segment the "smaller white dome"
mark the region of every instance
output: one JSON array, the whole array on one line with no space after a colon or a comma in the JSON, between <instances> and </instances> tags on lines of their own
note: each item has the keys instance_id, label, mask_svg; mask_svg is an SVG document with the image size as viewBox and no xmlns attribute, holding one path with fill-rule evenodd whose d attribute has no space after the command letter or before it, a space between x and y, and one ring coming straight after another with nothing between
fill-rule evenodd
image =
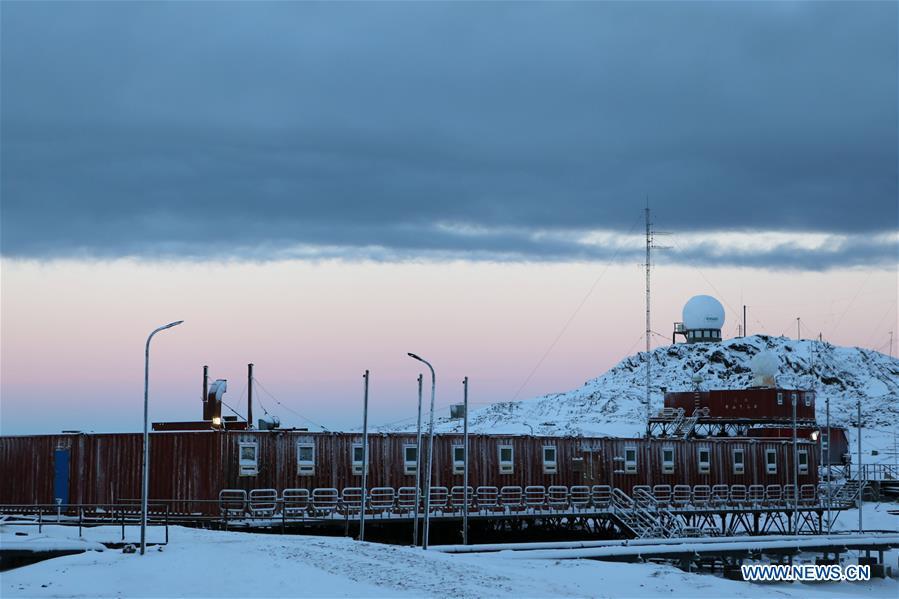
<instances>
[{"instance_id":1,"label":"smaller white dome","mask_svg":"<svg viewBox=\"0 0 899 599\"><path fill-rule=\"evenodd\" d=\"M716 298L706 295L698 295L691 298L685 305L682 312L682 317L684 328L688 330L707 329L716 329L720 330L724 324L725 313L722 305Z\"/></svg>"},{"instance_id":2,"label":"smaller white dome","mask_svg":"<svg viewBox=\"0 0 899 599\"><path fill-rule=\"evenodd\" d=\"M776 383L775 377L778 373L780 362L778 356L774 353L770 351L761 351L750 360L750 366L753 376L752 386L766 386L773 387Z\"/></svg>"}]
</instances>

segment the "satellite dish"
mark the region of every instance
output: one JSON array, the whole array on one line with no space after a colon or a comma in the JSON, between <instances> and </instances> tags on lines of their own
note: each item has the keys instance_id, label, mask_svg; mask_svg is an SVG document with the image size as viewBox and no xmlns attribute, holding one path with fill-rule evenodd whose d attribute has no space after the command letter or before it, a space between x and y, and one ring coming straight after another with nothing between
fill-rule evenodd
<instances>
[{"instance_id":1,"label":"satellite dish","mask_svg":"<svg viewBox=\"0 0 899 599\"><path fill-rule=\"evenodd\" d=\"M692 375L692 380L693 386L696 391L700 390L703 381L703 377L698 371Z\"/></svg>"}]
</instances>

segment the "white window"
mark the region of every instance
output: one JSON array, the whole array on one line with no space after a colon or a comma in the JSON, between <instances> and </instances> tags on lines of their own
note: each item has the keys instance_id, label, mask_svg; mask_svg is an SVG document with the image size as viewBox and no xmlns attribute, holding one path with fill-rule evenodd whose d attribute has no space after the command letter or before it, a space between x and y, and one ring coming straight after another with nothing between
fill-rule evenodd
<instances>
[{"instance_id":1,"label":"white window","mask_svg":"<svg viewBox=\"0 0 899 599\"><path fill-rule=\"evenodd\" d=\"M631 474L637 472L637 452L636 447L625 447L625 473Z\"/></svg>"},{"instance_id":2,"label":"white window","mask_svg":"<svg viewBox=\"0 0 899 599\"><path fill-rule=\"evenodd\" d=\"M315 466L315 447L313 443L297 442L297 457L298 475L303 476L310 476L314 474Z\"/></svg>"},{"instance_id":3,"label":"white window","mask_svg":"<svg viewBox=\"0 0 899 599\"><path fill-rule=\"evenodd\" d=\"M544 474L557 474L557 450L555 446L543 446L543 470Z\"/></svg>"},{"instance_id":4,"label":"white window","mask_svg":"<svg viewBox=\"0 0 899 599\"><path fill-rule=\"evenodd\" d=\"M710 449L704 447L698 449L698 469L699 473L704 474L708 474L710 471Z\"/></svg>"},{"instance_id":5,"label":"white window","mask_svg":"<svg viewBox=\"0 0 899 599\"><path fill-rule=\"evenodd\" d=\"M460 445L453 445L453 474L464 474L465 462L465 455L464 446Z\"/></svg>"},{"instance_id":6,"label":"white window","mask_svg":"<svg viewBox=\"0 0 899 599\"><path fill-rule=\"evenodd\" d=\"M744 450L740 448L733 450L733 473L736 475L742 475L745 471Z\"/></svg>"},{"instance_id":7,"label":"white window","mask_svg":"<svg viewBox=\"0 0 899 599\"><path fill-rule=\"evenodd\" d=\"M807 450L798 450L798 474L808 474L808 454Z\"/></svg>"},{"instance_id":8,"label":"white window","mask_svg":"<svg viewBox=\"0 0 899 599\"><path fill-rule=\"evenodd\" d=\"M782 392L778 392L777 395L777 405L783 405L783 394Z\"/></svg>"},{"instance_id":9,"label":"white window","mask_svg":"<svg viewBox=\"0 0 899 599\"><path fill-rule=\"evenodd\" d=\"M512 474L514 470L513 453L513 446L509 445L500 445L498 449L500 474Z\"/></svg>"},{"instance_id":10,"label":"white window","mask_svg":"<svg viewBox=\"0 0 899 599\"><path fill-rule=\"evenodd\" d=\"M675 463L675 455L673 447L662 447L662 472L665 474L670 474L674 473Z\"/></svg>"},{"instance_id":11,"label":"white window","mask_svg":"<svg viewBox=\"0 0 899 599\"><path fill-rule=\"evenodd\" d=\"M363 445L360 443L354 443L352 447L352 470L354 475L361 475L363 471L364 454L363 449Z\"/></svg>"},{"instance_id":12,"label":"white window","mask_svg":"<svg viewBox=\"0 0 899 599\"><path fill-rule=\"evenodd\" d=\"M806 407L810 407L814 398L814 394L812 393L805 393L804 396L804 404Z\"/></svg>"},{"instance_id":13,"label":"white window","mask_svg":"<svg viewBox=\"0 0 899 599\"><path fill-rule=\"evenodd\" d=\"M404 473L407 475L415 475L418 467L417 445L403 445L403 451Z\"/></svg>"},{"instance_id":14,"label":"white window","mask_svg":"<svg viewBox=\"0 0 899 599\"><path fill-rule=\"evenodd\" d=\"M256 476L258 473L258 444L255 442L241 442L239 445L239 476Z\"/></svg>"},{"instance_id":15,"label":"white window","mask_svg":"<svg viewBox=\"0 0 899 599\"><path fill-rule=\"evenodd\" d=\"M777 474L777 466L776 449L766 449L766 470L767 474Z\"/></svg>"}]
</instances>

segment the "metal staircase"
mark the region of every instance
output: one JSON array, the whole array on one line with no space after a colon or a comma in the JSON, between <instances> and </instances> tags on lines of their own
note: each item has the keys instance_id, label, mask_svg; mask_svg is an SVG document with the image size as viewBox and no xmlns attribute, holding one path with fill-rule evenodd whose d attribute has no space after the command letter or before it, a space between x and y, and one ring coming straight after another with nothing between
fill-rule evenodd
<instances>
[{"instance_id":1,"label":"metal staircase","mask_svg":"<svg viewBox=\"0 0 899 599\"><path fill-rule=\"evenodd\" d=\"M867 484L866 480L861 482L856 478L849 480L838 489L832 496L832 502L837 504L848 505L854 505L859 495Z\"/></svg>"},{"instance_id":2,"label":"metal staircase","mask_svg":"<svg viewBox=\"0 0 899 599\"><path fill-rule=\"evenodd\" d=\"M666 509L660 507L654 497L649 493L637 491L638 501L632 498L618 488L612 488L610 507L613 514L622 526L628 529L638 538L669 538L683 536L683 529L680 519Z\"/></svg>"},{"instance_id":3,"label":"metal staircase","mask_svg":"<svg viewBox=\"0 0 899 599\"><path fill-rule=\"evenodd\" d=\"M674 429L673 436L687 439L693 431L693 430L701 415L696 411L692 416L682 419Z\"/></svg>"}]
</instances>

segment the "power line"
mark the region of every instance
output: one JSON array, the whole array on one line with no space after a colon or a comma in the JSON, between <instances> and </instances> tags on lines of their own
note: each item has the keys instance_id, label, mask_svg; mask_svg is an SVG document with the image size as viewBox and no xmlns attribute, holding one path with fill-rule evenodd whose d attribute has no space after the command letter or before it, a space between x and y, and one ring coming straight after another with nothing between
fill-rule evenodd
<instances>
[{"instance_id":1,"label":"power line","mask_svg":"<svg viewBox=\"0 0 899 599\"><path fill-rule=\"evenodd\" d=\"M244 420L246 420L246 418L229 405L223 400L221 400L221 403L227 407L236 415L240 418Z\"/></svg>"},{"instance_id":2,"label":"power line","mask_svg":"<svg viewBox=\"0 0 899 599\"><path fill-rule=\"evenodd\" d=\"M833 338L833 337L841 322L843 318L852 306L859 295L861 291L867 283L873 274L873 271L868 274L866 278L858 288L847 306L831 330L829 337Z\"/></svg>"},{"instance_id":3,"label":"power line","mask_svg":"<svg viewBox=\"0 0 899 599\"><path fill-rule=\"evenodd\" d=\"M269 391L265 387L255 376L252 380L258 384L261 390L265 393L277 404L281 407L291 412L302 419L307 421L312 424L321 428L323 431L330 432L326 427L304 416L295 410L284 404L279 400Z\"/></svg>"},{"instance_id":4,"label":"power line","mask_svg":"<svg viewBox=\"0 0 899 599\"><path fill-rule=\"evenodd\" d=\"M545 360L568 329L595 289L621 251L621 246L614 253L610 259L606 262L605 267L593 283L584 297L569 317L560 331L548 348L544 353L513 396L511 401L516 400ZM638 217L625 235L630 235L633 231L640 219Z\"/></svg>"}]
</instances>

